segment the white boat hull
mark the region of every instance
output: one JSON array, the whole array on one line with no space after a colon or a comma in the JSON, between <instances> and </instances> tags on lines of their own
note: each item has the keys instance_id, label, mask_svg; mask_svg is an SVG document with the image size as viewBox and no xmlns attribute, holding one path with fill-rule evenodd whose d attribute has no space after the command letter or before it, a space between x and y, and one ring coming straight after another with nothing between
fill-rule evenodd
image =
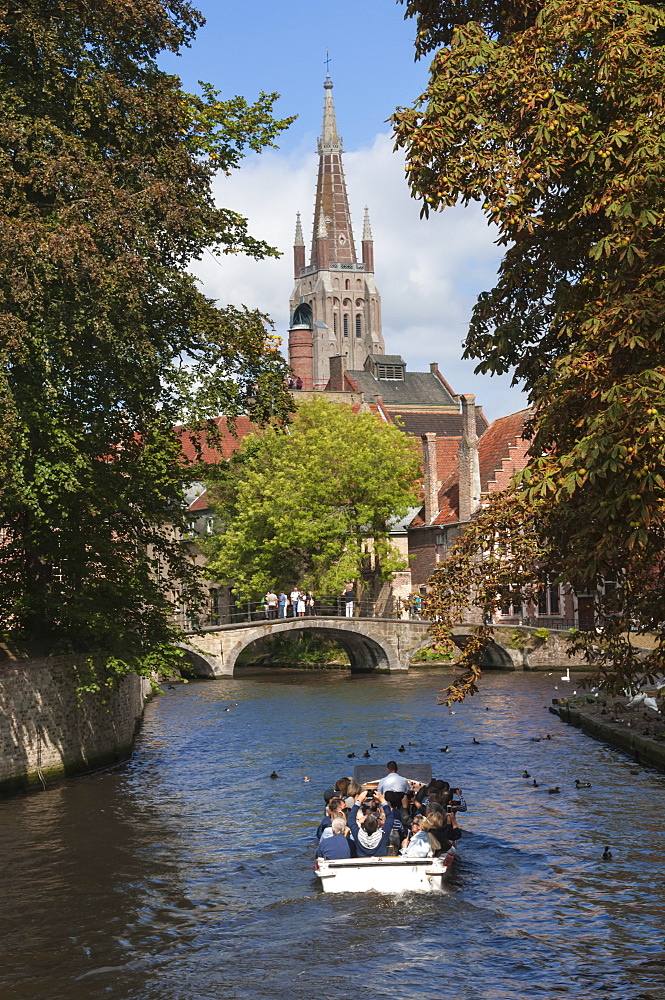
<instances>
[{"instance_id":1,"label":"white boat hull","mask_svg":"<svg viewBox=\"0 0 665 1000\"><path fill-rule=\"evenodd\" d=\"M325 892L363 892L372 890L384 893L398 893L410 891L440 892L444 878L452 865L453 855L449 854L444 857L430 858L396 857L377 857L335 860L318 859L315 870Z\"/></svg>"}]
</instances>

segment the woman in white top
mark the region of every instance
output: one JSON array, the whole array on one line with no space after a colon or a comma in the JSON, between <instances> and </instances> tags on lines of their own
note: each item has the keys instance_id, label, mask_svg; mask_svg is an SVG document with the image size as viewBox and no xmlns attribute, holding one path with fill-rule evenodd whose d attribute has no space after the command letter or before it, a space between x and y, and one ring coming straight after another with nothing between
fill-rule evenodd
<instances>
[{"instance_id":1,"label":"woman in white top","mask_svg":"<svg viewBox=\"0 0 665 1000\"><path fill-rule=\"evenodd\" d=\"M306 605L306 601L305 594L299 591L297 601L297 614L299 618L305 616Z\"/></svg>"},{"instance_id":2,"label":"woman in white top","mask_svg":"<svg viewBox=\"0 0 665 1000\"><path fill-rule=\"evenodd\" d=\"M432 852L427 831L429 824L427 818L417 815L412 819L411 834L408 844L401 851L402 856L411 857L427 857L432 856Z\"/></svg>"}]
</instances>

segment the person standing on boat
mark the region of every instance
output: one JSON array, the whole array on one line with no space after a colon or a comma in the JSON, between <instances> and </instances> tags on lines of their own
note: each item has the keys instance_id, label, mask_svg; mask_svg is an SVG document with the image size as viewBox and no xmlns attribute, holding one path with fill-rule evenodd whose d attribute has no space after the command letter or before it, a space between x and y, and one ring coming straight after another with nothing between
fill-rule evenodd
<instances>
[{"instance_id":1,"label":"person standing on boat","mask_svg":"<svg viewBox=\"0 0 665 1000\"><path fill-rule=\"evenodd\" d=\"M360 813L361 808L367 796L367 791L363 791L356 797L354 806L351 810L347 821L355 845L357 857L380 857L386 855L394 819L393 812L387 804L382 794L377 791L376 798L385 809L385 820L382 826L380 818L374 812Z\"/></svg>"},{"instance_id":2,"label":"person standing on boat","mask_svg":"<svg viewBox=\"0 0 665 1000\"><path fill-rule=\"evenodd\" d=\"M407 779L398 774L398 765L393 759L386 764L387 774L378 784L378 791L383 795L388 791L395 791L405 793L409 790L409 783Z\"/></svg>"}]
</instances>

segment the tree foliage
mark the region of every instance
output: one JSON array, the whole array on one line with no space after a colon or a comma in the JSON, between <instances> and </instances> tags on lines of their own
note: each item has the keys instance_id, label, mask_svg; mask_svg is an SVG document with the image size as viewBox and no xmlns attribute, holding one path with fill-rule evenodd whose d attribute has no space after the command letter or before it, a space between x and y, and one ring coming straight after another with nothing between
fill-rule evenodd
<instances>
[{"instance_id":1,"label":"tree foliage","mask_svg":"<svg viewBox=\"0 0 665 1000\"><path fill-rule=\"evenodd\" d=\"M210 542L208 574L218 581L231 584L239 595L258 597L269 587L290 588L295 584L323 593L337 593L347 580L360 580L372 554L375 576L385 579L404 565L388 539L390 519L406 514L409 507L417 503L420 462L415 443L392 425L383 424L370 412L354 414L352 408L317 398L300 403L290 427L271 426L263 434L246 438L235 458L220 470L221 482L209 486L223 528Z\"/></svg>"},{"instance_id":2,"label":"tree foliage","mask_svg":"<svg viewBox=\"0 0 665 1000\"><path fill-rule=\"evenodd\" d=\"M159 70L156 59L160 51L188 45L202 18L183 0L54 0L5 3L0 13L0 382L0 450L1 490L0 601L2 629L13 638L38 638L52 649L96 650L117 671L139 667L174 638L170 617L174 585L196 600L196 585L176 536L183 521L182 490L189 477L172 427L177 420L203 421L222 412L233 416L244 412L251 387L257 419L288 409L283 362L270 346L266 317L245 308L219 307L200 292L186 265L208 250L262 257L277 252L248 233L246 219L214 204L210 185L215 172L235 169L245 150L270 145L291 120L275 120L271 111L276 95L262 94L254 105L238 97L223 101L210 85L199 95L184 94L178 79Z\"/></svg>"},{"instance_id":3,"label":"tree foliage","mask_svg":"<svg viewBox=\"0 0 665 1000\"><path fill-rule=\"evenodd\" d=\"M406 13L418 17L418 52L436 50L428 90L412 109L400 109L394 119L398 144L406 149L409 181L425 212L479 200L505 251L495 288L479 297L470 324L464 355L478 359L477 372L512 371L525 385L535 409L530 463L513 490L515 529L528 511L550 572L580 591L594 591L603 578L622 581L622 596L607 610L599 594L601 632L593 644L610 646L630 626L657 634L647 673L664 665L665 614L664 515L665 367L663 363L665 304L665 47L664 5L612 0L549 0L540 3L448 2L409 0ZM641 662L630 651L618 660L617 677L640 676Z\"/></svg>"}]
</instances>

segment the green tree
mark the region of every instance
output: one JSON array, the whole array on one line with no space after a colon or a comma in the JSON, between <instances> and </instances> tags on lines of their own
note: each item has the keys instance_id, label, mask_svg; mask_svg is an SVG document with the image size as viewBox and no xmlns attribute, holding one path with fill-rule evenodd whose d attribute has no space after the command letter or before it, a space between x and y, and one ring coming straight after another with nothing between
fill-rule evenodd
<instances>
[{"instance_id":1,"label":"green tree","mask_svg":"<svg viewBox=\"0 0 665 1000\"><path fill-rule=\"evenodd\" d=\"M210 540L208 573L213 578L232 585L238 595L258 597L269 587L290 587L295 583L320 593L337 593L347 580L360 580L371 551L375 579L385 579L404 565L388 538L390 520L417 503L420 463L417 445L394 426L381 423L371 412L354 414L351 407L316 398L300 403L292 424L288 428L272 427L259 436L247 437L235 459L221 470L223 483L209 487L224 528Z\"/></svg>"},{"instance_id":2,"label":"green tree","mask_svg":"<svg viewBox=\"0 0 665 1000\"><path fill-rule=\"evenodd\" d=\"M263 256L277 252L250 235L244 218L214 204L210 185L215 172L234 169L247 148L259 151L292 121L272 118L273 93L249 105L241 97L223 101L210 85L199 95L184 94L176 77L162 72L155 61L161 51L188 44L202 18L183 0L106 0L93 4L77 0L28 0L5 4L0 12L0 247L0 455L1 487L0 612L2 630L11 637L40 639L51 650L73 649L99 653L110 676L154 664L176 634L170 622L174 586L195 602L198 588L176 536L183 523L183 486L194 474L185 468L172 425L185 419L193 428L222 411L232 417L245 411L251 393L256 419L288 411L284 364L271 344L266 317L244 308L220 308L201 293L186 266L206 251Z\"/></svg>"},{"instance_id":3,"label":"green tree","mask_svg":"<svg viewBox=\"0 0 665 1000\"><path fill-rule=\"evenodd\" d=\"M479 200L505 251L495 288L480 295L472 317L464 355L478 359L478 372L513 372L527 389L535 410L530 462L513 490L514 530L533 530L547 568L555 578L592 593L605 578L622 582L621 592L608 603L599 595L600 634L592 643L607 650L598 660L606 686L617 688L663 669L665 662L665 535L664 512L665 369L663 361L665 302L665 96L665 13L662 5L612 0L513 2L408 0L406 14L418 17L418 54L435 51L428 90L412 109L400 109L394 119L398 145L406 150L408 175L414 196L422 199L424 212ZM628 625L656 634L656 647L645 662L636 658L627 633ZM528 510L529 528L519 525ZM476 550L473 564L483 572Z\"/></svg>"}]
</instances>

